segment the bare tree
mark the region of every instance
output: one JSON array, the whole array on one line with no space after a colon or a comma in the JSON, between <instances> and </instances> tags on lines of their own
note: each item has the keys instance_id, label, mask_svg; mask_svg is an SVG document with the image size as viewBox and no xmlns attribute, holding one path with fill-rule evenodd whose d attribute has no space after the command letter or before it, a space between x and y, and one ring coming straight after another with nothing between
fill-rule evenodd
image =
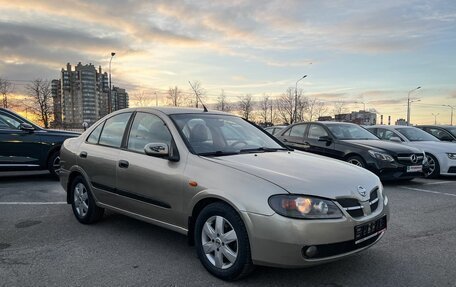
<instances>
[{"instance_id":1,"label":"bare tree","mask_svg":"<svg viewBox=\"0 0 456 287\"><path fill-rule=\"evenodd\" d=\"M189 82L189 83L195 95L196 105L195 105L197 109L199 106L199 101L203 101L204 97L205 92L206 93L205 89L203 89L201 83L198 81Z\"/></svg>"},{"instance_id":2,"label":"bare tree","mask_svg":"<svg viewBox=\"0 0 456 287\"><path fill-rule=\"evenodd\" d=\"M268 116L270 113L270 109L272 106L272 101L271 101L269 96L265 94L264 94L259 103L260 117L261 120L265 125L268 121ZM271 116L270 121L272 124L272 118Z\"/></svg>"},{"instance_id":3,"label":"bare tree","mask_svg":"<svg viewBox=\"0 0 456 287\"><path fill-rule=\"evenodd\" d=\"M333 111L334 115L336 115L344 113L347 111L346 104L346 103L342 101L339 101L334 103Z\"/></svg>"},{"instance_id":4,"label":"bare tree","mask_svg":"<svg viewBox=\"0 0 456 287\"><path fill-rule=\"evenodd\" d=\"M304 118L304 112L307 107L308 103L306 98L302 96L302 90L298 90L297 102L295 103L295 89L290 86L280 97L277 101L277 107L279 116L282 121L286 124L291 124L295 122L301 122ZM295 106L296 104L296 119L294 122L294 116Z\"/></svg>"},{"instance_id":5,"label":"bare tree","mask_svg":"<svg viewBox=\"0 0 456 287\"><path fill-rule=\"evenodd\" d=\"M243 118L244 118L247 120L249 120L249 116L251 116L253 109L252 96L249 94L247 94L247 95L239 97L240 101L239 102L239 109Z\"/></svg>"},{"instance_id":6,"label":"bare tree","mask_svg":"<svg viewBox=\"0 0 456 287\"><path fill-rule=\"evenodd\" d=\"M152 100L149 94L148 94L143 91L141 91L134 94L133 93L133 98L135 106L140 107L152 106Z\"/></svg>"},{"instance_id":7,"label":"bare tree","mask_svg":"<svg viewBox=\"0 0 456 287\"><path fill-rule=\"evenodd\" d=\"M45 128L49 128L50 121L53 115L53 107L52 98L51 94L50 81L41 79L36 79L26 86L27 96L31 99L24 101L26 107L28 107L34 114L38 116L40 120L43 124Z\"/></svg>"},{"instance_id":8,"label":"bare tree","mask_svg":"<svg viewBox=\"0 0 456 287\"><path fill-rule=\"evenodd\" d=\"M231 110L231 106L227 101L227 97L225 94L223 89L222 88L220 96L217 97L216 109L221 111L225 111L228 112Z\"/></svg>"},{"instance_id":9,"label":"bare tree","mask_svg":"<svg viewBox=\"0 0 456 287\"><path fill-rule=\"evenodd\" d=\"M327 109L324 102L320 101L316 98L315 98L308 100L307 109L306 109L308 117L307 119L310 121L314 120L314 119L319 117L323 114L326 113Z\"/></svg>"},{"instance_id":10,"label":"bare tree","mask_svg":"<svg viewBox=\"0 0 456 287\"><path fill-rule=\"evenodd\" d=\"M183 105L184 103L184 98L182 93L176 85L174 88L172 88L170 87L168 91L168 97L167 95L170 104L177 107Z\"/></svg>"},{"instance_id":11,"label":"bare tree","mask_svg":"<svg viewBox=\"0 0 456 287\"><path fill-rule=\"evenodd\" d=\"M0 93L2 96L2 104L4 108L8 108L8 95L12 92L14 88L13 84L9 81L5 79L0 78Z\"/></svg>"}]
</instances>

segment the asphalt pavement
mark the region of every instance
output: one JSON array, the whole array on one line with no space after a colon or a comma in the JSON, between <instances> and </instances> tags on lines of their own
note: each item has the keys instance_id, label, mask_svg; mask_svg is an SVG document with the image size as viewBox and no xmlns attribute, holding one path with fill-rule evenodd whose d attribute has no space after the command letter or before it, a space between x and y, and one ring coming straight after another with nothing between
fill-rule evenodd
<instances>
[{"instance_id":1,"label":"asphalt pavement","mask_svg":"<svg viewBox=\"0 0 456 287\"><path fill-rule=\"evenodd\" d=\"M66 194L58 182L45 173L0 173L0 286L228 286L456 286L456 178L442 178L433 180L417 179L410 182L385 184L385 193L389 196L391 211L391 220L384 238L376 245L366 251L340 261L305 269L287 269L259 267L247 278L233 283L224 282L213 277L200 264L194 248L187 245L186 236L108 211L99 223L90 226L79 224L72 214L71 207L65 203Z\"/></svg>"}]
</instances>

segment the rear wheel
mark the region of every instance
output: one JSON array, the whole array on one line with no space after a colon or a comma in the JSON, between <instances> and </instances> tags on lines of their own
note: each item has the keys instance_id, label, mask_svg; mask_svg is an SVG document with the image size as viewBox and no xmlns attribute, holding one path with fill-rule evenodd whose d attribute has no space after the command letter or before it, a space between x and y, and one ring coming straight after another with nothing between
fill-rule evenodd
<instances>
[{"instance_id":1,"label":"rear wheel","mask_svg":"<svg viewBox=\"0 0 456 287\"><path fill-rule=\"evenodd\" d=\"M430 178L435 178L439 176L440 174L440 167L438 161L434 156L430 154L426 154L426 158L428 163L428 168L426 172L425 173L425 177Z\"/></svg>"},{"instance_id":2,"label":"rear wheel","mask_svg":"<svg viewBox=\"0 0 456 287\"><path fill-rule=\"evenodd\" d=\"M346 159L347 162L355 165L361 167L365 168L366 166L366 165L363 159L359 156L351 156Z\"/></svg>"},{"instance_id":3,"label":"rear wheel","mask_svg":"<svg viewBox=\"0 0 456 287\"><path fill-rule=\"evenodd\" d=\"M71 185L71 201L73 212L75 216L78 221L84 224L90 224L100 220L103 217L104 209L97 206L94 200L91 192L85 179L81 176L76 176Z\"/></svg>"},{"instance_id":4,"label":"rear wheel","mask_svg":"<svg viewBox=\"0 0 456 287\"><path fill-rule=\"evenodd\" d=\"M195 228L195 238L196 250L199 258L203 265L210 273L219 278L230 281L239 279L249 274L253 269L249 240L245 226L239 214L230 206L224 203L218 202L206 206L197 217Z\"/></svg>"}]
</instances>

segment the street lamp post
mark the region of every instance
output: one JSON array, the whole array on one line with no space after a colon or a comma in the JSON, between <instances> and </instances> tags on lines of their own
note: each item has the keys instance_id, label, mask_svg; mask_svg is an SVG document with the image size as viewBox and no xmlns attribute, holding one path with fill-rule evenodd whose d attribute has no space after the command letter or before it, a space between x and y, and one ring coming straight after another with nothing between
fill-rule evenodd
<instances>
[{"instance_id":1,"label":"street lamp post","mask_svg":"<svg viewBox=\"0 0 456 287\"><path fill-rule=\"evenodd\" d=\"M443 105L443 106L451 108L451 126L453 126L453 111L455 107L450 105Z\"/></svg>"},{"instance_id":2,"label":"street lamp post","mask_svg":"<svg viewBox=\"0 0 456 287\"><path fill-rule=\"evenodd\" d=\"M293 122L291 123L295 123L297 120L297 109L298 101L297 88L298 82L307 77L307 75L305 75L296 81L295 90L295 99L294 103L295 103L294 111Z\"/></svg>"},{"instance_id":3,"label":"street lamp post","mask_svg":"<svg viewBox=\"0 0 456 287\"><path fill-rule=\"evenodd\" d=\"M435 118L434 125L437 125L437 120L436 122L437 117L439 114L440 113L434 114L433 112L432 114L434 117Z\"/></svg>"},{"instance_id":4,"label":"street lamp post","mask_svg":"<svg viewBox=\"0 0 456 287\"><path fill-rule=\"evenodd\" d=\"M111 52L111 56L109 64L109 84L108 101L108 113L111 113L112 111L112 105L111 92L112 88L111 83L111 64L112 60L116 53L115 52Z\"/></svg>"},{"instance_id":5,"label":"street lamp post","mask_svg":"<svg viewBox=\"0 0 456 287\"><path fill-rule=\"evenodd\" d=\"M415 91L421 88L421 86L418 86L418 87L414 89L409 91L408 93L407 104L407 126L411 125L410 124L410 104L414 101L410 101L410 94Z\"/></svg>"}]
</instances>

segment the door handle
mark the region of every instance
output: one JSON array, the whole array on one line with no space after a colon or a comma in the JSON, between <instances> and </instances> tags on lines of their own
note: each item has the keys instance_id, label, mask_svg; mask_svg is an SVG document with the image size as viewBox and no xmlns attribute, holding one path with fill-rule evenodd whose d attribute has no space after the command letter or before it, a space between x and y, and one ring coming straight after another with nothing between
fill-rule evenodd
<instances>
[{"instance_id":1,"label":"door handle","mask_svg":"<svg viewBox=\"0 0 456 287\"><path fill-rule=\"evenodd\" d=\"M82 158L87 158L87 154L88 156L87 152L83 151L81 152L80 152L79 156Z\"/></svg>"},{"instance_id":2,"label":"door handle","mask_svg":"<svg viewBox=\"0 0 456 287\"><path fill-rule=\"evenodd\" d=\"M129 166L129 162L125 160L120 160L118 164L119 167L122 168L128 168Z\"/></svg>"}]
</instances>

